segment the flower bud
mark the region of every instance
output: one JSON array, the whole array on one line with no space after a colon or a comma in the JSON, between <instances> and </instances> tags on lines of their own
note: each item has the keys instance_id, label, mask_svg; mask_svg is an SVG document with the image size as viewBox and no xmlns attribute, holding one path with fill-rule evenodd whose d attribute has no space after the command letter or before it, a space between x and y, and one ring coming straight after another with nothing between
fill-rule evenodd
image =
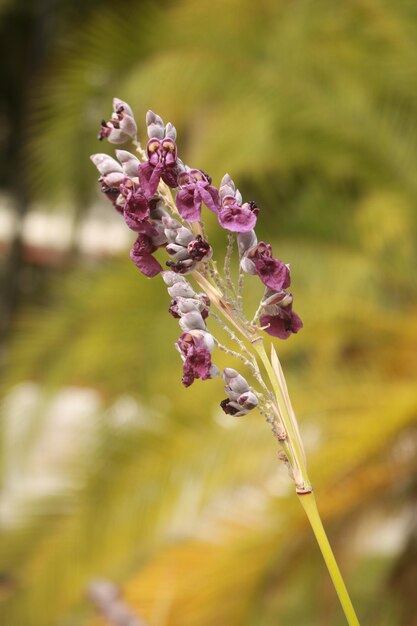
<instances>
[{"instance_id":1,"label":"flower bud","mask_svg":"<svg viewBox=\"0 0 417 626\"><path fill-rule=\"evenodd\" d=\"M293 302L293 298L292 294L284 290L277 292L273 292L272 290L268 290L266 297L261 303L263 307L266 314L274 316L280 314L282 310L286 308L291 306Z\"/></svg>"},{"instance_id":2,"label":"flower bud","mask_svg":"<svg viewBox=\"0 0 417 626\"><path fill-rule=\"evenodd\" d=\"M172 256L175 261L182 261L188 259L189 257L188 253L186 248L180 245L174 243L170 243L166 246L166 250L169 255Z\"/></svg>"},{"instance_id":3,"label":"flower bud","mask_svg":"<svg viewBox=\"0 0 417 626\"><path fill-rule=\"evenodd\" d=\"M245 378L232 368L225 368L223 371L223 379L226 383L225 388L228 398L222 401L220 406L224 411L225 413L236 416L243 416L258 405L258 400L256 395L250 388Z\"/></svg>"},{"instance_id":4,"label":"flower bud","mask_svg":"<svg viewBox=\"0 0 417 626\"><path fill-rule=\"evenodd\" d=\"M107 154L103 153L98 153L90 156L91 160L97 168L99 172L102 176L106 176L113 173L123 173L122 166L113 158Z\"/></svg>"},{"instance_id":5,"label":"flower bud","mask_svg":"<svg viewBox=\"0 0 417 626\"><path fill-rule=\"evenodd\" d=\"M237 401L239 405L240 405L245 409L249 411L253 409L257 406L258 406L258 400L255 394L251 391L247 391L240 396L239 397Z\"/></svg>"},{"instance_id":6,"label":"flower bud","mask_svg":"<svg viewBox=\"0 0 417 626\"><path fill-rule=\"evenodd\" d=\"M256 274L256 267L253 261L251 261L248 257L244 256L243 256L241 260L240 265L243 271L246 273L254 275Z\"/></svg>"},{"instance_id":7,"label":"flower bud","mask_svg":"<svg viewBox=\"0 0 417 626\"><path fill-rule=\"evenodd\" d=\"M225 174L222 179L220 185L219 192L221 199L229 195L234 197L235 193L235 187L234 183L229 174Z\"/></svg>"},{"instance_id":8,"label":"flower bud","mask_svg":"<svg viewBox=\"0 0 417 626\"><path fill-rule=\"evenodd\" d=\"M201 315L198 311L193 311L183 314L179 321L179 325L183 331L202 330L206 330L206 326L204 321Z\"/></svg>"},{"instance_id":9,"label":"flower bud","mask_svg":"<svg viewBox=\"0 0 417 626\"><path fill-rule=\"evenodd\" d=\"M170 287L177 283L181 283L188 284L188 281L184 278L178 275L171 271L164 271L161 275L165 283L168 287Z\"/></svg>"},{"instance_id":10,"label":"flower bud","mask_svg":"<svg viewBox=\"0 0 417 626\"><path fill-rule=\"evenodd\" d=\"M169 294L172 298L184 297L185 298L191 298L196 295L191 286L186 282L184 283L176 283L167 289Z\"/></svg>"},{"instance_id":11,"label":"flower bud","mask_svg":"<svg viewBox=\"0 0 417 626\"><path fill-rule=\"evenodd\" d=\"M177 136L176 128L169 122L168 122L165 128L165 137L167 137L175 141Z\"/></svg>"},{"instance_id":12,"label":"flower bud","mask_svg":"<svg viewBox=\"0 0 417 626\"><path fill-rule=\"evenodd\" d=\"M248 232L237 233L237 239L239 254L241 258L249 249L254 247L257 243L256 231L252 230Z\"/></svg>"},{"instance_id":13,"label":"flower bud","mask_svg":"<svg viewBox=\"0 0 417 626\"><path fill-rule=\"evenodd\" d=\"M149 139L156 138L160 140L164 139L165 133L165 127L163 121L161 117L150 110L147 111L146 118L147 131Z\"/></svg>"},{"instance_id":14,"label":"flower bud","mask_svg":"<svg viewBox=\"0 0 417 626\"><path fill-rule=\"evenodd\" d=\"M194 311L201 313L205 305L202 301L196 298L186 298L180 297L176 300L178 311L180 315L184 315L187 313Z\"/></svg>"},{"instance_id":15,"label":"flower bud","mask_svg":"<svg viewBox=\"0 0 417 626\"><path fill-rule=\"evenodd\" d=\"M138 170L140 162L136 156L127 151L123 150L116 150L116 155L118 159L122 165L124 173L127 177L134 178L138 177Z\"/></svg>"}]
</instances>

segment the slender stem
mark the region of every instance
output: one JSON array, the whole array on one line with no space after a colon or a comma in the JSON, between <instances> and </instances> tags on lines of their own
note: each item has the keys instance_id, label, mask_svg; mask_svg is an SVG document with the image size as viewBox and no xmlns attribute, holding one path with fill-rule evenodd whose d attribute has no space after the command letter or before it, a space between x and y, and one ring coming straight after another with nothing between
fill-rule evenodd
<instances>
[{"instance_id":1,"label":"slender stem","mask_svg":"<svg viewBox=\"0 0 417 626\"><path fill-rule=\"evenodd\" d=\"M244 277L244 273L240 266L239 268L238 282L237 293L237 307L239 311L243 311L243 295Z\"/></svg>"},{"instance_id":2,"label":"slender stem","mask_svg":"<svg viewBox=\"0 0 417 626\"><path fill-rule=\"evenodd\" d=\"M323 526L317 507L314 495L311 491L311 493L299 494L299 500L306 513L317 541L338 596L349 626L360 626L359 622L340 571Z\"/></svg>"},{"instance_id":3,"label":"slender stem","mask_svg":"<svg viewBox=\"0 0 417 626\"><path fill-rule=\"evenodd\" d=\"M251 322L252 325L255 325L257 323L263 308L264 307L263 300L267 291L267 287L261 299L258 307Z\"/></svg>"},{"instance_id":4,"label":"slender stem","mask_svg":"<svg viewBox=\"0 0 417 626\"><path fill-rule=\"evenodd\" d=\"M236 296L236 291L232 280L231 275L230 267L234 244L234 237L233 233L229 232L228 235L228 244L225 258L224 263L224 273L226 280L226 285L229 290L230 294Z\"/></svg>"}]
</instances>

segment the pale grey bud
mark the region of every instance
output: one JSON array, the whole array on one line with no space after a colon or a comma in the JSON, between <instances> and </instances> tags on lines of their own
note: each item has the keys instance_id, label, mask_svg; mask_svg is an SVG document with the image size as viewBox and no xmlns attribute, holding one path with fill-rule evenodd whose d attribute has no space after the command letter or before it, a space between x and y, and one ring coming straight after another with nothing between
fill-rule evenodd
<instances>
[{"instance_id":1,"label":"pale grey bud","mask_svg":"<svg viewBox=\"0 0 417 626\"><path fill-rule=\"evenodd\" d=\"M112 173L123 173L122 166L113 158L107 154L103 153L98 153L90 156L91 160L97 168L101 175L106 176Z\"/></svg>"},{"instance_id":2,"label":"pale grey bud","mask_svg":"<svg viewBox=\"0 0 417 626\"><path fill-rule=\"evenodd\" d=\"M241 394L249 390L249 386L245 378L232 368L225 368L223 378L230 390L236 393Z\"/></svg>"},{"instance_id":3,"label":"pale grey bud","mask_svg":"<svg viewBox=\"0 0 417 626\"><path fill-rule=\"evenodd\" d=\"M167 253L171 256L172 256L175 261L183 261L187 259L189 257L187 249L183 246L173 243L169 243L166 248ZM165 235L166 233L166 229L165 231Z\"/></svg>"},{"instance_id":4,"label":"pale grey bud","mask_svg":"<svg viewBox=\"0 0 417 626\"><path fill-rule=\"evenodd\" d=\"M257 406L258 406L258 401L257 397L254 392L250 391L248 391L244 393L237 399L238 404L242 406L244 408L249 411L253 409Z\"/></svg>"},{"instance_id":5,"label":"pale grey bud","mask_svg":"<svg viewBox=\"0 0 417 626\"><path fill-rule=\"evenodd\" d=\"M179 320L179 325L183 331L202 330L206 330L206 326L204 321L201 315L198 311L192 311L184 314Z\"/></svg>"},{"instance_id":6,"label":"pale grey bud","mask_svg":"<svg viewBox=\"0 0 417 626\"><path fill-rule=\"evenodd\" d=\"M195 296L195 293L191 286L186 282L184 283L176 283L169 287L168 290L169 295L174 299L178 297L191 298Z\"/></svg>"},{"instance_id":7,"label":"pale grey bud","mask_svg":"<svg viewBox=\"0 0 417 626\"><path fill-rule=\"evenodd\" d=\"M176 244L177 243L185 247L194 239L194 236L191 230L185 227L182 227L177 230L176 240Z\"/></svg>"},{"instance_id":8,"label":"pale grey bud","mask_svg":"<svg viewBox=\"0 0 417 626\"><path fill-rule=\"evenodd\" d=\"M177 308L180 315L183 315L192 311L196 311L201 313L201 311L205 309L205 304L201 300L194 298L186 298L180 297L176 299Z\"/></svg>"},{"instance_id":9,"label":"pale grey bud","mask_svg":"<svg viewBox=\"0 0 417 626\"><path fill-rule=\"evenodd\" d=\"M134 178L138 176L138 170L140 163L139 159L134 155L127 151L123 150L116 150L116 155L118 159L122 165L124 173L127 177Z\"/></svg>"},{"instance_id":10,"label":"pale grey bud","mask_svg":"<svg viewBox=\"0 0 417 626\"><path fill-rule=\"evenodd\" d=\"M165 137L172 139L174 141L176 140L177 134L176 129L170 122L166 124L165 131Z\"/></svg>"},{"instance_id":11,"label":"pale grey bud","mask_svg":"<svg viewBox=\"0 0 417 626\"><path fill-rule=\"evenodd\" d=\"M256 267L253 261L246 256L243 256L240 263L240 266L245 273L251 274L253 275L257 273L256 271Z\"/></svg>"},{"instance_id":12,"label":"pale grey bud","mask_svg":"<svg viewBox=\"0 0 417 626\"><path fill-rule=\"evenodd\" d=\"M147 132L149 138L156 138L160 140L164 139L165 133L165 129L163 121L161 117L153 112L154 111L149 110L146 115Z\"/></svg>"},{"instance_id":13,"label":"pale grey bud","mask_svg":"<svg viewBox=\"0 0 417 626\"><path fill-rule=\"evenodd\" d=\"M234 195L236 199L239 204L242 204L242 200L243 200L242 196L239 190L237 188Z\"/></svg>"},{"instance_id":14,"label":"pale grey bud","mask_svg":"<svg viewBox=\"0 0 417 626\"><path fill-rule=\"evenodd\" d=\"M249 249L254 247L257 243L257 238L256 234L254 230L244 233L237 233L237 239L239 254L242 257Z\"/></svg>"}]
</instances>

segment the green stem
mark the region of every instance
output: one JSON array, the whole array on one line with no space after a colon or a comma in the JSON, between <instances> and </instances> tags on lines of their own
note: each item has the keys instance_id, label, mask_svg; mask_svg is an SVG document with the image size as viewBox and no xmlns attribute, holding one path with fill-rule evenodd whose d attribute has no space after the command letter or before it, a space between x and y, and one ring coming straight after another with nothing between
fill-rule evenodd
<instances>
[{"instance_id":1,"label":"green stem","mask_svg":"<svg viewBox=\"0 0 417 626\"><path fill-rule=\"evenodd\" d=\"M299 499L305 511L311 525L330 575L337 593L349 626L360 626L359 622L340 571L323 526L317 507L313 492L299 495Z\"/></svg>"}]
</instances>

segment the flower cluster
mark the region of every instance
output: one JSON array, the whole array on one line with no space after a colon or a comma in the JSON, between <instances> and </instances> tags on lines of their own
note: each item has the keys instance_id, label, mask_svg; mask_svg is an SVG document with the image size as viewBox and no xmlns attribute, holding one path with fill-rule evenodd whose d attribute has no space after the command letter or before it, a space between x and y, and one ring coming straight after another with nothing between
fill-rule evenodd
<instances>
[{"instance_id":1,"label":"flower cluster","mask_svg":"<svg viewBox=\"0 0 417 626\"><path fill-rule=\"evenodd\" d=\"M149 110L146 117L148 139L145 150L141 149L136 137L137 127L131 108L123 101L114 99L113 114L108 122L103 121L99 137L117 145L129 140L137 146L139 157L125 150L116 150L116 159L101 152L90 157L99 171L101 189L137 236L129 255L137 267L149 279L161 273L172 300L168 311L179 320L182 333L176 344L183 362L183 384L188 387L197 379L207 380L221 374L212 361L212 351L216 345L232 354L237 354L220 345L206 327L211 295L216 305L247 339L259 330L283 339L301 329L303 323L292 308L293 296L287 290L290 285L290 267L273 256L271 246L257 239L255 228L260 209L254 201L245 202L228 173L224 175L217 189L210 176L200 169L188 167L178 156L176 128L170 123L165 124L160 116ZM253 322L246 320L241 303L241 296L233 286L230 271L230 263L234 238L239 256L239 282L242 283L244 274L256 275L265 286L265 293ZM227 367L222 374L227 397L221 404L224 411L232 415L244 415L258 405L258 397L241 374ZM222 279L211 259L214 251L205 237L202 216L204 206L217 217L220 227L228 232L229 246L225 266L226 276ZM208 286L205 293L195 292L185 275L189 275ZM154 254L162 248L169 256L166 271Z\"/></svg>"},{"instance_id":2,"label":"flower cluster","mask_svg":"<svg viewBox=\"0 0 417 626\"><path fill-rule=\"evenodd\" d=\"M293 309L293 296L289 289L291 283L290 266L274 256L270 244L258 240L255 229L260 209L254 201L245 201L229 175L224 174L218 189L204 170L188 167L178 156L176 128L170 123L165 124L160 116L149 110L146 116L148 138L145 151L141 147L136 137L137 127L132 110L125 102L114 98L112 115L109 121L102 122L99 138L118 145L130 140L136 148L139 157L125 150L116 150L116 159L104 153L95 154L91 158L99 171L101 189L137 237L129 254L139 270L150 279L160 273L171 298L169 312L179 323L181 333L175 345L181 357L183 366L182 384L188 388L196 379L205 380L221 377L227 397L219 403L225 413L232 416L244 416L257 407L265 417L282 449L278 457L287 467L316 535L334 581L350 624L358 624L316 511L301 436L280 363L273 344L268 357L261 331L284 340L302 328L302 321ZM104 616L115 623L132 624L136 621L113 587L100 583L90 590L91 597ZM213 258L213 250L206 238L202 218L204 207L216 215L219 226L227 232L228 244L221 274ZM264 294L251 321L247 318L242 295L245 274L255 276L264 286ZM215 349L222 350L235 360L240 360L249 371L254 388L237 369L225 367L222 374L211 358ZM208 322L220 324L232 347L221 344L208 327ZM169 269L164 269L156 256L161 248L170 258L164 263ZM238 256L238 278L234 277L231 266L236 247ZM189 280L193 280L202 291L196 291ZM262 370L271 384L264 380Z\"/></svg>"}]
</instances>

